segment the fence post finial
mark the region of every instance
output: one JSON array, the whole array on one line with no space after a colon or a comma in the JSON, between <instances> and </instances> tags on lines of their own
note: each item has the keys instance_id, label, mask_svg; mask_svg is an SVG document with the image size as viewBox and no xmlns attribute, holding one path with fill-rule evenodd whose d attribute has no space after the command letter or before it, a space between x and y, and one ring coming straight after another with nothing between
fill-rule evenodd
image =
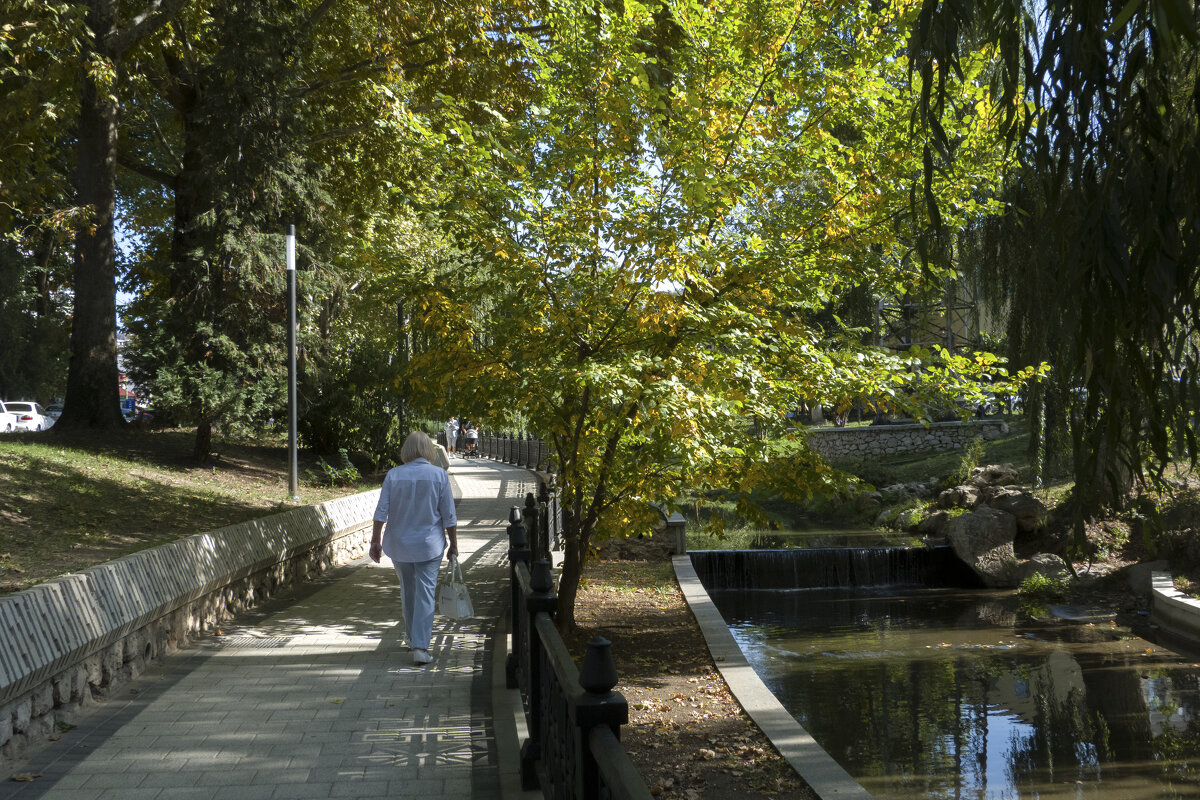
<instances>
[{"instance_id":1,"label":"fence post finial","mask_svg":"<svg viewBox=\"0 0 1200 800\"><path fill-rule=\"evenodd\" d=\"M510 548L515 549L523 549L527 547L528 541L522 519L520 508L514 505L509 515L510 524L506 530L510 540Z\"/></svg>"},{"instance_id":2,"label":"fence post finial","mask_svg":"<svg viewBox=\"0 0 1200 800\"><path fill-rule=\"evenodd\" d=\"M553 581L551 569L549 561L543 558L535 562L531 574L531 588L538 593L550 593L553 589Z\"/></svg>"},{"instance_id":3,"label":"fence post finial","mask_svg":"<svg viewBox=\"0 0 1200 800\"><path fill-rule=\"evenodd\" d=\"M589 642L579 676L580 686L590 693L603 695L611 691L618 684L618 676L611 652L611 642L603 637L597 636Z\"/></svg>"}]
</instances>

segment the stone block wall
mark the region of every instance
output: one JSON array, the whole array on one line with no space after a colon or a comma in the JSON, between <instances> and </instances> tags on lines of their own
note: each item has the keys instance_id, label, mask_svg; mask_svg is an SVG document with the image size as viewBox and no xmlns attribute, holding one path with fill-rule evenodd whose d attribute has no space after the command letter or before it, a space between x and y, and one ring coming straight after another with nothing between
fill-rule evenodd
<instances>
[{"instance_id":1,"label":"stone block wall","mask_svg":"<svg viewBox=\"0 0 1200 800\"><path fill-rule=\"evenodd\" d=\"M821 428L808 430L809 444L826 459L850 457L876 457L899 454L960 449L978 436L987 440L999 438L1009 430L1004 420L972 420L965 423L959 422L933 423L927 427L918 424L869 426L846 428Z\"/></svg>"},{"instance_id":2,"label":"stone block wall","mask_svg":"<svg viewBox=\"0 0 1200 800\"><path fill-rule=\"evenodd\" d=\"M148 663L196 638L213 632L219 623L269 597L281 589L317 577L332 567L364 557L369 546L372 516L379 493L375 490L195 535L54 579L12 595L0 596L0 768L10 769L30 747L45 741L61 725L69 725L81 711L143 673Z\"/></svg>"}]
</instances>

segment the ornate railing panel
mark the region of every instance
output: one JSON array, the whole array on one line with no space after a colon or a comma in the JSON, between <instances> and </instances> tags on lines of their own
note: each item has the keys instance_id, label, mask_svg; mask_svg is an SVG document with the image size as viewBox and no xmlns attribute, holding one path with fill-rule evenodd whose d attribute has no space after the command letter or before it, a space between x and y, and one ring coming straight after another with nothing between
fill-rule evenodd
<instances>
[{"instance_id":1,"label":"ornate railing panel","mask_svg":"<svg viewBox=\"0 0 1200 800\"><path fill-rule=\"evenodd\" d=\"M557 603L549 560L542 558L533 563L519 506L511 510L509 527L512 600L512 649L506 665L509 688L520 688L527 718L529 738L521 747L521 772L523 789L541 789L547 800L651 800L650 792L619 742L620 726L628 722L628 702L614 689L618 680L608 641L598 636L589 643L582 668L577 669L553 622ZM539 519L551 519L545 504L536 505ZM531 494L526 503L535 503Z\"/></svg>"}]
</instances>

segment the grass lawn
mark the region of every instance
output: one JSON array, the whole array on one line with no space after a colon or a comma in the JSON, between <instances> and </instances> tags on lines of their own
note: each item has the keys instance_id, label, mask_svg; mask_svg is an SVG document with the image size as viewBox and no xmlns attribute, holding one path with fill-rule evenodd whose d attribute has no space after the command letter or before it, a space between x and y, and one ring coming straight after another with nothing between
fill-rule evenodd
<instances>
[{"instance_id":1,"label":"grass lawn","mask_svg":"<svg viewBox=\"0 0 1200 800\"><path fill-rule=\"evenodd\" d=\"M201 467L190 461L192 435L178 431L122 431L111 433L59 433L50 432L0 434L0 592L14 591L59 575L199 532L286 510L296 505L288 502L286 445L225 445L216 460ZM317 457L300 452L301 502L309 505L379 485L368 479L351 488L316 487L304 481L306 469L317 471Z\"/></svg>"}]
</instances>

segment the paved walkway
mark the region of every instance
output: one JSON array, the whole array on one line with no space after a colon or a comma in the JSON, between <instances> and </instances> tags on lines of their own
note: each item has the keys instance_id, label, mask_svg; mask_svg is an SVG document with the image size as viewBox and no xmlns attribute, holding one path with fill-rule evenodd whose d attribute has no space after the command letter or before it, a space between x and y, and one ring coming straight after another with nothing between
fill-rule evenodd
<instances>
[{"instance_id":1,"label":"paved walkway","mask_svg":"<svg viewBox=\"0 0 1200 800\"><path fill-rule=\"evenodd\" d=\"M223 633L171 656L114 697L17 771L40 776L30 782L0 782L0 800L256 800L260 798L496 798L518 796L496 751L508 752L519 738L510 715L493 716L493 643L506 580L507 514L534 486L529 471L480 459L452 461L459 520L459 548L477 617L457 623L436 617L432 647L436 662L416 668L403 646L397 580L389 561L376 565L364 559L276 599L224 628Z\"/></svg>"}]
</instances>

